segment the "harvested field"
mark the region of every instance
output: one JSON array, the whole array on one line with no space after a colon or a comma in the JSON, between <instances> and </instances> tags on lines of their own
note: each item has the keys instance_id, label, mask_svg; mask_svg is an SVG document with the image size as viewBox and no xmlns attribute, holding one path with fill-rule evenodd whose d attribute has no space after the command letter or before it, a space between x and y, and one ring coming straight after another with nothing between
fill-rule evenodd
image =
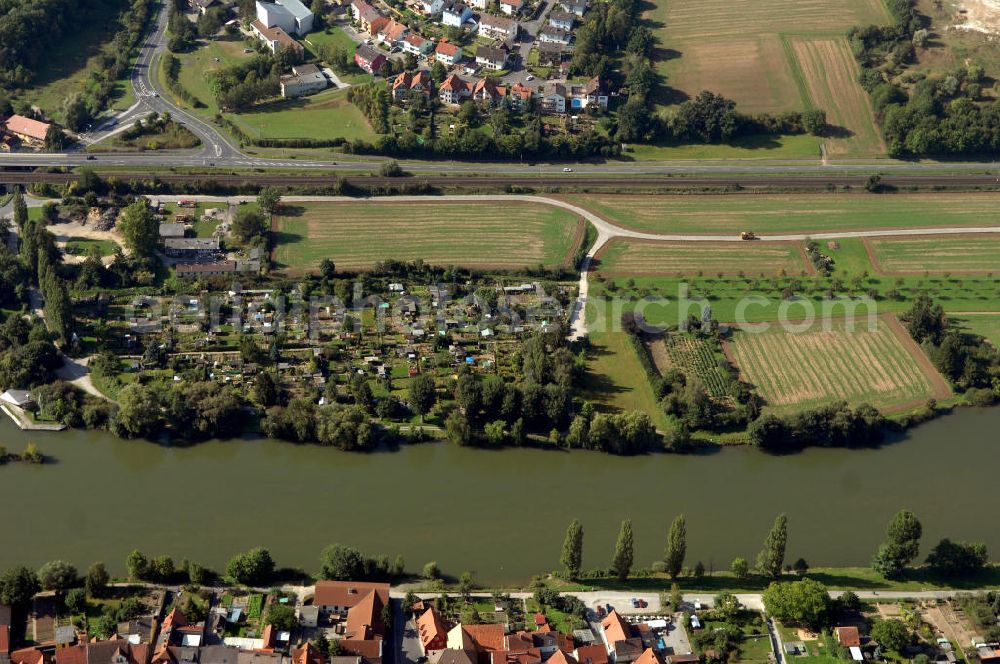
<instances>
[{"instance_id":1,"label":"harvested field","mask_svg":"<svg viewBox=\"0 0 1000 664\"><path fill-rule=\"evenodd\" d=\"M946 398L951 390L895 318L886 316L879 319L874 330L869 330L866 320L856 321L853 331L847 321L832 323L828 332L817 327L800 334L774 327L761 333L738 331L727 345L728 354L740 369L743 380L755 386L771 408L778 411L799 410L841 400L854 404L869 403L883 410L897 410L915 405L931 397Z\"/></svg>"},{"instance_id":2,"label":"harvested field","mask_svg":"<svg viewBox=\"0 0 1000 664\"><path fill-rule=\"evenodd\" d=\"M929 228L945 226L988 226L996 217L997 195L972 193L896 194L889 196L875 196L860 194L689 195L685 196L627 195L573 195L571 200L621 227L650 232L698 234L738 233L750 229L760 234L777 233L816 233L824 231L866 230L896 228Z\"/></svg>"},{"instance_id":3,"label":"harvested field","mask_svg":"<svg viewBox=\"0 0 1000 664\"><path fill-rule=\"evenodd\" d=\"M770 36L743 35L739 37L671 44L683 54L681 58L665 63L669 85L684 90L689 96L706 89L736 101L739 109L745 112L779 113L784 111L804 109L804 105L780 41Z\"/></svg>"},{"instance_id":4,"label":"harvested field","mask_svg":"<svg viewBox=\"0 0 1000 664\"><path fill-rule=\"evenodd\" d=\"M1000 239L992 237L926 236L912 239L873 239L866 242L873 264L878 271L888 274L921 274L925 273L986 274L1000 271Z\"/></svg>"},{"instance_id":5,"label":"harvested field","mask_svg":"<svg viewBox=\"0 0 1000 664\"><path fill-rule=\"evenodd\" d=\"M597 271L604 276L642 276L716 274L735 275L739 274L796 275L812 270L801 243L757 242L738 243L728 242L662 242L615 238L597 253Z\"/></svg>"},{"instance_id":6,"label":"harvested field","mask_svg":"<svg viewBox=\"0 0 1000 664\"><path fill-rule=\"evenodd\" d=\"M831 156L852 155L875 155L884 153L886 148L877 129L868 96L858 82L859 68L844 37L819 38L807 38L793 37L788 40L788 48L798 68L804 88L803 93L807 98L811 107L825 110L832 134L826 139L827 154Z\"/></svg>"},{"instance_id":7,"label":"harvested field","mask_svg":"<svg viewBox=\"0 0 1000 664\"><path fill-rule=\"evenodd\" d=\"M316 268L324 257L333 260L339 269L364 270L383 260L422 260L428 264L504 269L513 269L540 265L557 267L569 264L584 235L584 222L567 211L540 204L513 202L502 205L440 202L378 202L314 203L291 209L294 213L274 219L277 232L276 260L283 266L299 272Z\"/></svg>"},{"instance_id":8,"label":"harvested field","mask_svg":"<svg viewBox=\"0 0 1000 664\"><path fill-rule=\"evenodd\" d=\"M658 0L654 8L645 13L645 18L656 30L662 50L657 57L660 72L666 76L667 85L674 90L673 94L662 95L661 102L667 104L676 103L703 90L718 92L736 101L744 112L801 110L808 102L798 89L789 56L782 47L782 35L791 34L822 37L841 36L852 26L887 23L889 18L882 0ZM821 70L816 76L826 76Z\"/></svg>"}]
</instances>

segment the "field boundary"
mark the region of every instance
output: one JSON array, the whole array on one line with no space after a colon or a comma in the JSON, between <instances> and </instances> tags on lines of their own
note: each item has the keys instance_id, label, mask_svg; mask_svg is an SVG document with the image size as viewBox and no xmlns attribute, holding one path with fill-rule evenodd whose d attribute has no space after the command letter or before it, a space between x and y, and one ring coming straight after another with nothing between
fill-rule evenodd
<instances>
[{"instance_id":1,"label":"field boundary","mask_svg":"<svg viewBox=\"0 0 1000 664\"><path fill-rule=\"evenodd\" d=\"M984 276L998 271L989 269L979 270L903 270L891 271L886 269L879 260L873 242L893 242L893 241L930 238L967 239L982 238L979 234L970 233L966 234L954 233L949 234L930 232L925 234L918 234L894 238L861 238L867 255L875 273L884 276L922 276L926 273L935 276L948 272L953 275L978 276Z\"/></svg>"},{"instance_id":2,"label":"field boundary","mask_svg":"<svg viewBox=\"0 0 1000 664\"><path fill-rule=\"evenodd\" d=\"M918 364L931 384L936 399L940 400L950 398L953 394L952 390L946 379L934 366L930 359L909 333L895 314L889 313L882 313L880 317ZM914 403L903 404L892 410L905 410L923 404L923 399Z\"/></svg>"}]
</instances>

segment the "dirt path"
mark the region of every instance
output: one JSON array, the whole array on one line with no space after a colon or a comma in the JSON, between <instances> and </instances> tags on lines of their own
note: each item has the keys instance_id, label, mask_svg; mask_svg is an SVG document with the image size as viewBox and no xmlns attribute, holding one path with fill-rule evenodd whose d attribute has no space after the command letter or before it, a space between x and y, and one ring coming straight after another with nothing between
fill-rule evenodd
<instances>
[{"instance_id":1,"label":"dirt path","mask_svg":"<svg viewBox=\"0 0 1000 664\"><path fill-rule=\"evenodd\" d=\"M950 398L953 393L947 381L912 337L901 322L894 314L886 313L880 316L902 345L910 354L917 363L931 384L934 398L940 400ZM921 404L919 402L915 404L904 404L897 407L900 411Z\"/></svg>"}]
</instances>

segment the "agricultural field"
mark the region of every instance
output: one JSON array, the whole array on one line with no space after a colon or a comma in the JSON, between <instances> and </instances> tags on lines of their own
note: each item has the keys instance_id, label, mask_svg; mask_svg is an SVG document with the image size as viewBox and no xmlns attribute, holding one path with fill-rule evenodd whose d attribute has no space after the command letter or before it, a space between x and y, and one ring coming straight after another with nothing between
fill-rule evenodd
<instances>
[{"instance_id":1,"label":"agricultural field","mask_svg":"<svg viewBox=\"0 0 1000 664\"><path fill-rule=\"evenodd\" d=\"M359 109L348 101L346 90L332 90L309 97L278 101L257 107L251 112L226 115L229 119L239 126L243 132L254 138L269 138L284 139L309 138L319 140L327 140L336 138L355 139L372 139L375 135L367 120Z\"/></svg>"},{"instance_id":2,"label":"agricultural field","mask_svg":"<svg viewBox=\"0 0 1000 664\"><path fill-rule=\"evenodd\" d=\"M793 35L805 38L840 38L851 26L888 23L889 17L881 0L737 0L731 3L720 0L658 0L644 16L659 38L658 70L667 83L661 88L659 102L666 106L682 102L706 89L735 100L740 110L748 113L804 110L812 104L806 90L813 85L825 85L830 72L801 66L793 49L784 48L783 39ZM817 79L802 86L801 75L804 70ZM859 88L853 78L848 81L850 88Z\"/></svg>"},{"instance_id":3,"label":"agricultural field","mask_svg":"<svg viewBox=\"0 0 1000 664\"><path fill-rule=\"evenodd\" d=\"M992 236L970 236L965 237L947 236L927 236L916 238L884 240L873 239L866 242L872 255L872 261L878 271L888 274L922 274L926 273L979 274L990 274L1000 271L1000 238Z\"/></svg>"},{"instance_id":4,"label":"agricultural field","mask_svg":"<svg viewBox=\"0 0 1000 664\"><path fill-rule=\"evenodd\" d=\"M786 40L786 49L796 69L796 78L802 88L802 94L810 107L826 110L831 132L825 143L827 156L875 156L885 152L886 147L875 124L874 114L867 94L858 83L859 68L844 37L806 38L792 36Z\"/></svg>"},{"instance_id":5,"label":"agricultural field","mask_svg":"<svg viewBox=\"0 0 1000 664\"><path fill-rule=\"evenodd\" d=\"M383 259L421 260L431 264L503 269L511 269L538 266L558 267L568 265L584 237L585 222L563 209L527 203L509 203L502 206L491 206L478 203L414 202L344 202L304 205L277 219L276 260L283 266L298 271L317 267L322 259L329 258L341 269L364 271Z\"/></svg>"},{"instance_id":6,"label":"agricultural field","mask_svg":"<svg viewBox=\"0 0 1000 664\"><path fill-rule=\"evenodd\" d=\"M869 403L881 409L892 410L914 405L932 397L941 399L950 396L950 388L894 317L881 317L873 330L865 320L843 321L832 323L828 331L815 327L799 333L773 326L765 332L738 331L727 344L727 353L740 371L743 380L755 386L773 410L784 411L813 407L840 400L854 404Z\"/></svg>"},{"instance_id":7,"label":"agricultural field","mask_svg":"<svg viewBox=\"0 0 1000 664\"><path fill-rule=\"evenodd\" d=\"M798 274L811 271L801 243L755 242L742 243L732 242L658 242L615 238L597 253L597 272L607 277L646 275L744 274L761 275Z\"/></svg>"},{"instance_id":8,"label":"agricultural field","mask_svg":"<svg viewBox=\"0 0 1000 664\"><path fill-rule=\"evenodd\" d=\"M641 231L664 233L709 234L738 233L747 229L762 234L905 228L931 228L945 226L965 226L1000 225L996 215L996 196L992 194L897 194L878 196L868 194L825 193L817 194L691 195L574 195L571 200L617 225Z\"/></svg>"},{"instance_id":9,"label":"agricultural field","mask_svg":"<svg viewBox=\"0 0 1000 664\"><path fill-rule=\"evenodd\" d=\"M730 395L728 390L729 378L719 367L719 360L725 358L717 354L713 348L713 342L685 334L668 333L662 337L648 342L649 351L658 371L663 375L674 368L681 371L689 380L695 378L701 381L710 396L717 399L724 399Z\"/></svg>"}]
</instances>

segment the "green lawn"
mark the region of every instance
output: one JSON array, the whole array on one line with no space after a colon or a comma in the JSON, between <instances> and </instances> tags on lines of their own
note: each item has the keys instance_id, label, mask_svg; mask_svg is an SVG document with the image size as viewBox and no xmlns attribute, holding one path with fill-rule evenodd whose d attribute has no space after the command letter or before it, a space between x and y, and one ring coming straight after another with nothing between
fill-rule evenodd
<instances>
[{"instance_id":1,"label":"green lawn","mask_svg":"<svg viewBox=\"0 0 1000 664\"><path fill-rule=\"evenodd\" d=\"M316 268L323 258L331 258L339 268L353 270L369 269L377 262L390 259L411 260L421 259L430 264L505 269L542 265L554 267L567 264L583 237L583 222L567 211L549 206L518 202L504 205L440 202L428 199L427 203L373 202L318 203L286 207L286 214L279 219L276 255L278 263L298 271Z\"/></svg>"},{"instance_id":2,"label":"green lawn","mask_svg":"<svg viewBox=\"0 0 1000 664\"><path fill-rule=\"evenodd\" d=\"M67 242L66 247L66 253L76 255L87 255L92 246L96 246L103 256L113 255L117 246L113 241L107 240L100 240L78 237L70 237Z\"/></svg>"},{"instance_id":3,"label":"green lawn","mask_svg":"<svg viewBox=\"0 0 1000 664\"><path fill-rule=\"evenodd\" d=\"M747 229L759 233L813 233L828 231L887 228L913 228L951 226L974 226L995 224L996 196L991 194L950 193L877 195L858 193L825 193L817 194L689 195L682 196L616 195L574 195L571 200L622 226L647 231L667 233L737 234Z\"/></svg>"},{"instance_id":4,"label":"green lawn","mask_svg":"<svg viewBox=\"0 0 1000 664\"><path fill-rule=\"evenodd\" d=\"M256 138L274 138L283 139L306 138L325 140L337 138L371 140L375 134L361 111L347 100L347 90L331 90L310 97L278 101L261 106L250 112L227 116L249 135Z\"/></svg>"},{"instance_id":5,"label":"green lawn","mask_svg":"<svg viewBox=\"0 0 1000 664\"><path fill-rule=\"evenodd\" d=\"M304 38L305 45L318 47L329 44L349 49L355 49L357 45L346 33L343 29L338 26L331 26L325 30L311 33Z\"/></svg>"},{"instance_id":6,"label":"green lawn","mask_svg":"<svg viewBox=\"0 0 1000 664\"><path fill-rule=\"evenodd\" d=\"M626 156L639 161L658 160L737 160L760 159L820 159L820 139L810 135L788 135L786 136L753 136L737 140L729 144L707 144L697 143L682 145L658 144L630 144Z\"/></svg>"},{"instance_id":7,"label":"green lawn","mask_svg":"<svg viewBox=\"0 0 1000 664\"><path fill-rule=\"evenodd\" d=\"M194 110L203 115L213 116L219 111L211 85L214 72L252 57L254 53L246 54L242 52L248 47L242 38L226 36L213 40L204 41L195 51L176 55L181 64L178 80L181 86L197 98L205 107ZM162 74L162 65L159 72Z\"/></svg>"},{"instance_id":8,"label":"green lawn","mask_svg":"<svg viewBox=\"0 0 1000 664\"><path fill-rule=\"evenodd\" d=\"M615 412L642 411L648 414L658 429L665 430L671 427L648 382L634 350L624 332L612 331L592 331L589 335L591 349L587 353L586 372L581 386L583 398L594 403L601 410Z\"/></svg>"},{"instance_id":9,"label":"green lawn","mask_svg":"<svg viewBox=\"0 0 1000 664\"><path fill-rule=\"evenodd\" d=\"M986 314L982 315L966 315L953 317L963 329L986 338L995 347L1000 349L1000 314Z\"/></svg>"}]
</instances>

